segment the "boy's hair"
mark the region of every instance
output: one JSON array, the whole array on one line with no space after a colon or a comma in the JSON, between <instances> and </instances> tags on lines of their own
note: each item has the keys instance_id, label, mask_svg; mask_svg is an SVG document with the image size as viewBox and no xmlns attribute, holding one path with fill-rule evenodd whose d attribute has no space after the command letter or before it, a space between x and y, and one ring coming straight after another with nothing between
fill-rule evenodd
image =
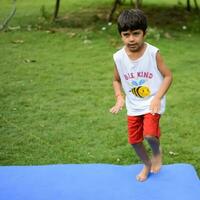
<instances>
[{"instance_id":1,"label":"boy's hair","mask_svg":"<svg viewBox=\"0 0 200 200\"><path fill-rule=\"evenodd\" d=\"M147 19L143 12L144 11L142 11L138 9L128 9L130 10L126 10L122 11L122 12L118 18L117 25L118 23L118 30L121 35L122 30L123 31L134 30L141 29L145 35L147 27Z\"/></svg>"}]
</instances>

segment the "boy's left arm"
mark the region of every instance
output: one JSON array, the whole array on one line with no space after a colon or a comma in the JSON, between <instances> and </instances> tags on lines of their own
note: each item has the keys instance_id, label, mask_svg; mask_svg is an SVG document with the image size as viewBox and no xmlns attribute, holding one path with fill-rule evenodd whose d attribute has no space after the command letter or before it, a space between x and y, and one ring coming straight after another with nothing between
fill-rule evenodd
<instances>
[{"instance_id":1,"label":"boy's left arm","mask_svg":"<svg viewBox=\"0 0 200 200\"><path fill-rule=\"evenodd\" d=\"M162 97L165 95L169 88L172 82L172 74L171 72L165 64L164 61L159 52L157 52L156 57L157 65L158 69L162 75L164 79L157 93L151 103L150 108L152 114L158 113L160 109L160 105Z\"/></svg>"}]
</instances>

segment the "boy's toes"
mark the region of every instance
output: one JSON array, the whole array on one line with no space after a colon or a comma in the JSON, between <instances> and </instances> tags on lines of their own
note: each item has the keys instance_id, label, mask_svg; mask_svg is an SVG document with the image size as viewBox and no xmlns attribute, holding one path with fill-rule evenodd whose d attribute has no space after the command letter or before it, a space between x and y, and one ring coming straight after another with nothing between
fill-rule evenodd
<instances>
[{"instance_id":1,"label":"boy's toes","mask_svg":"<svg viewBox=\"0 0 200 200\"><path fill-rule=\"evenodd\" d=\"M151 168L151 173L158 173L160 171L161 167L162 166L155 166Z\"/></svg>"},{"instance_id":2,"label":"boy's toes","mask_svg":"<svg viewBox=\"0 0 200 200\"><path fill-rule=\"evenodd\" d=\"M139 176L136 176L137 181L142 182L146 180L148 178L145 176L137 175Z\"/></svg>"},{"instance_id":3,"label":"boy's toes","mask_svg":"<svg viewBox=\"0 0 200 200\"><path fill-rule=\"evenodd\" d=\"M144 166L144 167L140 173L136 176L137 181L143 182L144 181L148 178L150 172L151 166L152 165L148 166Z\"/></svg>"}]
</instances>

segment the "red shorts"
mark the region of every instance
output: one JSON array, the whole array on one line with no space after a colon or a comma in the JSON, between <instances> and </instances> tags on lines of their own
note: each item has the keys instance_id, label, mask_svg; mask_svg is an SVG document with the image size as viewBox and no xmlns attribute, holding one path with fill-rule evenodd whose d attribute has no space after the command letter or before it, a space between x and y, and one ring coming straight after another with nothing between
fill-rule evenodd
<instances>
[{"instance_id":1,"label":"red shorts","mask_svg":"<svg viewBox=\"0 0 200 200\"><path fill-rule=\"evenodd\" d=\"M160 114L157 114L153 115L150 113L147 114L139 116L128 116L128 140L130 144L134 144L142 142L145 136L154 136L158 138L160 137L160 131L159 124Z\"/></svg>"}]
</instances>

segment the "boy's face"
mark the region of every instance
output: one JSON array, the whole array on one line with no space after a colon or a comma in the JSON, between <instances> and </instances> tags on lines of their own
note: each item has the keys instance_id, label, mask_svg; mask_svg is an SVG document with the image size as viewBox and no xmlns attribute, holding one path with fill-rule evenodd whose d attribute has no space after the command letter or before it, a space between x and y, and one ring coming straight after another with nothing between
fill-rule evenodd
<instances>
[{"instance_id":1,"label":"boy's face","mask_svg":"<svg viewBox=\"0 0 200 200\"><path fill-rule=\"evenodd\" d=\"M144 42L144 38L145 34L141 29L136 29L138 30L132 30L122 31L121 34L122 40L127 48L128 48L128 50L132 52L136 52L139 51L142 46L143 46Z\"/></svg>"}]
</instances>

